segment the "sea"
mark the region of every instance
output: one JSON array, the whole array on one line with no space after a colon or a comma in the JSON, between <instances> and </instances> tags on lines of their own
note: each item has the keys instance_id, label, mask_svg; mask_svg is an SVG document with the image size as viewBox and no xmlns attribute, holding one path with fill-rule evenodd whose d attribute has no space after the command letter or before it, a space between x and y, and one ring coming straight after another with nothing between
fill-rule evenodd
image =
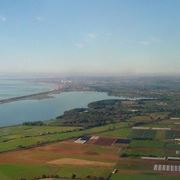
<instances>
[{"instance_id":1,"label":"sea","mask_svg":"<svg viewBox=\"0 0 180 180\"><path fill-rule=\"evenodd\" d=\"M47 91L52 89L54 85L45 83L37 82L35 80L31 79L0 79L0 99L5 99L15 97L32 94L36 93L41 92Z\"/></svg>"}]
</instances>

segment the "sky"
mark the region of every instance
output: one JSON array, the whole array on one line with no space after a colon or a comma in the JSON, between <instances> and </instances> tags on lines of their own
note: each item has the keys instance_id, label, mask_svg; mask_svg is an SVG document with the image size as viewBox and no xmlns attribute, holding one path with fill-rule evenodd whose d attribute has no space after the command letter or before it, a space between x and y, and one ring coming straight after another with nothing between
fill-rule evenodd
<instances>
[{"instance_id":1,"label":"sky","mask_svg":"<svg viewBox=\"0 0 180 180\"><path fill-rule=\"evenodd\" d=\"M104 74L180 74L180 0L27 0L0 0L0 73L41 73Z\"/></svg>"}]
</instances>

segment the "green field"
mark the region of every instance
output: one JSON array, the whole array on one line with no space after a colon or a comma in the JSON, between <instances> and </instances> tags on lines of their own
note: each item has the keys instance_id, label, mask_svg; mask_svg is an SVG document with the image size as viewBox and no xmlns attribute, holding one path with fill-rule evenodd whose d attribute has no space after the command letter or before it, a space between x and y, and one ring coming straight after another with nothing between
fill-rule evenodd
<instances>
[{"instance_id":1,"label":"green field","mask_svg":"<svg viewBox=\"0 0 180 180\"><path fill-rule=\"evenodd\" d=\"M0 165L0 179L3 180L20 180L21 178L32 179L32 178L42 176L43 174L47 174L48 175L56 173L56 171L59 169L52 167L48 166L36 165L29 165L21 164L23 165L11 164L4 164Z\"/></svg>"},{"instance_id":2,"label":"green field","mask_svg":"<svg viewBox=\"0 0 180 180\"><path fill-rule=\"evenodd\" d=\"M155 174L113 174L111 178L109 179L112 180L122 180L120 179L125 180L179 180L179 177L175 176L162 176Z\"/></svg>"},{"instance_id":3,"label":"green field","mask_svg":"<svg viewBox=\"0 0 180 180\"><path fill-rule=\"evenodd\" d=\"M71 174L76 174L76 177L80 178L84 178L88 176L88 175L93 176L103 177L107 177L112 170L113 169L108 168L96 167L87 166L83 167L83 171L82 169L82 166L75 166L69 165L65 165L60 168L59 169L59 170L57 174L62 177L70 177L73 175Z\"/></svg>"},{"instance_id":4,"label":"green field","mask_svg":"<svg viewBox=\"0 0 180 180\"><path fill-rule=\"evenodd\" d=\"M106 132L100 134L100 135L110 137L128 137L131 131L131 129L127 128L123 128L119 129L113 130Z\"/></svg>"},{"instance_id":5,"label":"green field","mask_svg":"<svg viewBox=\"0 0 180 180\"><path fill-rule=\"evenodd\" d=\"M36 177L41 177L44 175L49 176L53 175L57 175L60 177L71 178L73 173L74 174L75 174L77 178L84 178L88 176L105 177L107 177L111 171L113 169L108 168L96 167L87 166L83 167L83 171L82 168L82 166L77 166L65 165L60 167L43 165L37 165L15 164L2 164L4 165L0 165L0 179L3 180L19 180L22 178L26 178L24 179L30 180Z\"/></svg>"},{"instance_id":6,"label":"green field","mask_svg":"<svg viewBox=\"0 0 180 180\"><path fill-rule=\"evenodd\" d=\"M106 125L87 129L83 129L79 127L75 127L47 126L22 126L22 125L10 127L1 128L0 135L0 152L8 151L10 150L26 148L28 147L40 145L63 140L67 139L81 136L85 134L89 134L110 133L118 135L119 130L121 135L127 135L125 134L129 132L127 128L123 129L123 127L127 127L127 123L121 122L119 123ZM117 130L118 131L114 130L113 131L114 125Z\"/></svg>"},{"instance_id":7,"label":"green field","mask_svg":"<svg viewBox=\"0 0 180 180\"><path fill-rule=\"evenodd\" d=\"M60 140L81 136L83 133L80 129L79 127L62 127L42 126L17 126L15 127L11 127L1 128L0 139L0 152L8 151L10 150L24 148L32 146L40 145L45 143L54 142Z\"/></svg>"},{"instance_id":8,"label":"green field","mask_svg":"<svg viewBox=\"0 0 180 180\"><path fill-rule=\"evenodd\" d=\"M145 147L158 148L156 147L160 148L165 146L163 145L166 144L162 141L150 140L134 140L130 143L130 147Z\"/></svg>"}]
</instances>

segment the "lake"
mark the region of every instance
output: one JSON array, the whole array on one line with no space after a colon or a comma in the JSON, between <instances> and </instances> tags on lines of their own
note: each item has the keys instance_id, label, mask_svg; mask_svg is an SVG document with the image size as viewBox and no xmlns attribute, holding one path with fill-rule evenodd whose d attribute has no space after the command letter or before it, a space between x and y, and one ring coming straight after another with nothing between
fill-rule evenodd
<instances>
[{"instance_id":1,"label":"lake","mask_svg":"<svg viewBox=\"0 0 180 180\"><path fill-rule=\"evenodd\" d=\"M47 120L51 119L63 114L65 110L69 110L73 108L80 108L87 107L87 106L90 102L107 99L119 99L116 97L112 96L108 96L107 93L99 92L64 92L59 94L54 95L54 98L43 99L41 100L23 100L0 105L0 126L5 126L19 124L26 121L30 121Z\"/></svg>"}]
</instances>

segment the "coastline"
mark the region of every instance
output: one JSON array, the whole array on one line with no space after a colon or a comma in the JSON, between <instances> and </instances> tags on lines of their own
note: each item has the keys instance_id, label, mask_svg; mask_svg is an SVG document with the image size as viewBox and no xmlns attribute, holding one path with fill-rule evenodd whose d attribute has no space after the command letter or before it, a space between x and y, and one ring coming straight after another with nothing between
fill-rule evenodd
<instances>
[{"instance_id":1,"label":"coastline","mask_svg":"<svg viewBox=\"0 0 180 180\"><path fill-rule=\"evenodd\" d=\"M47 91L37 93L26 95L13 97L4 99L0 99L0 105L3 104L14 102L22 100L39 100L51 98L55 98L54 97L50 95L54 94L58 94L66 91L65 90L64 88L61 89L55 89ZM153 100L157 98L143 97L127 97L111 95L107 92L104 92L108 94L108 96L114 96L118 98L121 98L123 100L135 101L140 100ZM99 92L97 91L92 91L95 92ZM87 90L82 90L85 91Z\"/></svg>"},{"instance_id":2,"label":"coastline","mask_svg":"<svg viewBox=\"0 0 180 180\"><path fill-rule=\"evenodd\" d=\"M2 105L0 109L0 113L1 117L0 127L12 126L13 125L18 125L26 121L48 121L58 116L63 114L66 111L75 108L83 107L87 107L88 104L99 100L103 100L107 98L111 98L106 94L108 93L96 93L92 92L92 94L88 94L85 92L82 94L78 91L69 92L70 91L64 88L63 88L61 89L57 89L40 93L33 94L19 97L0 100L0 105ZM32 98L36 99L43 98L41 97L45 98L45 102L40 100L35 101L34 102ZM16 102L18 103L17 104L22 101L24 101L25 102L21 103L17 106L16 107ZM78 103L80 98L82 98L82 103ZM71 94L63 94L64 92L68 92ZM32 102L27 102L32 99ZM52 96L54 98L49 98ZM83 98L83 97L87 97L88 98ZM56 94L58 95L56 98ZM9 111L11 111L10 115ZM10 103L13 102L15 103ZM46 105L43 104L45 103Z\"/></svg>"},{"instance_id":3,"label":"coastline","mask_svg":"<svg viewBox=\"0 0 180 180\"><path fill-rule=\"evenodd\" d=\"M49 98L53 98L54 97L49 95L51 94L60 93L64 91L59 89L58 90L56 89L48 91L37 93L27 95L14 97L10 98L2 99L0 101L0 105L2 104L9 103L22 100L32 100L30 99L35 100L40 100Z\"/></svg>"}]
</instances>

